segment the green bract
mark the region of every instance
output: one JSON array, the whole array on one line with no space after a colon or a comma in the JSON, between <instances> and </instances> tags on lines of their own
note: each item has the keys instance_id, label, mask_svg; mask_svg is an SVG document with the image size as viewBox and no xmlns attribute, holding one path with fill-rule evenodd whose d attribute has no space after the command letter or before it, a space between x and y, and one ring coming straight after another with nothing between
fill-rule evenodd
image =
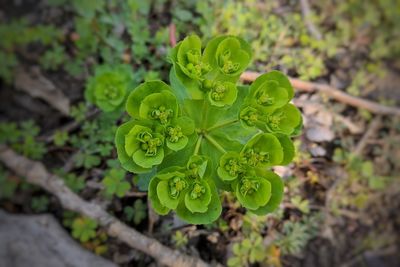
<instances>
[{"instance_id":1,"label":"green bract","mask_svg":"<svg viewBox=\"0 0 400 267\"><path fill-rule=\"evenodd\" d=\"M148 184L148 195L154 209L157 213L165 215L174 210L182 220L195 224L210 223L218 218L222 210L219 195L219 190L231 191L242 205L256 214L262 215L272 211L278 207L282 199L284 186L280 177L270 170L273 166L290 164L295 152L291 137L300 133L302 125L301 113L295 106L289 103L294 94L293 88L285 75L277 71L273 71L260 76L251 86L237 86L238 79L251 60L250 46L242 39L232 36L221 36L213 39L203 48L200 38L192 34L171 50L170 59L173 65L170 74L171 87L162 81L149 81L140 85L129 94L126 103L126 110L132 119L119 127L115 138L119 160L124 169L138 174L141 185Z\"/></svg>"},{"instance_id":2,"label":"green bract","mask_svg":"<svg viewBox=\"0 0 400 267\"><path fill-rule=\"evenodd\" d=\"M96 68L94 76L89 79L86 87L85 94L86 99L97 106L103 111L108 112L119 110L122 110L127 95L131 88L132 78L130 67L126 65L121 65L111 68L107 66L101 66Z\"/></svg>"}]
</instances>

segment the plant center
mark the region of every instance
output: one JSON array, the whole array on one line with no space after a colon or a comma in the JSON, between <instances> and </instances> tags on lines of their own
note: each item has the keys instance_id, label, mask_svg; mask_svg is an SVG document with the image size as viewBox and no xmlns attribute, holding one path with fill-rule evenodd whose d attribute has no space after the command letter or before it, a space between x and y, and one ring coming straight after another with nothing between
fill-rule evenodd
<instances>
[{"instance_id":1,"label":"plant center","mask_svg":"<svg viewBox=\"0 0 400 267\"><path fill-rule=\"evenodd\" d=\"M186 182L183 178L179 177L173 177L169 182L169 188L171 197L176 198L180 195L178 194L187 187L187 183Z\"/></svg>"},{"instance_id":2,"label":"plant center","mask_svg":"<svg viewBox=\"0 0 400 267\"><path fill-rule=\"evenodd\" d=\"M195 76L200 77L202 76L211 70L211 68L209 64L204 64L201 60L201 56L199 51L195 50L191 50L186 53L186 56L189 63L186 66L186 68L189 72Z\"/></svg>"},{"instance_id":3,"label":"plant center","mask_svg":"<svg viewBox=\"0 0 400 267\"><path fill-rule=\"evenodd\" d=\"M225 164L224 168L231 176L235 176L241 171L241 167L237 160L235 159L230 159L227 164Z\"/></svg>"},{"instance_id":4,"label":"plant center","mask_svg":"<svg viewBox=\"0 0 400 267\"><path fill-rule=\"evenodd\" d=\"M254 167L258 165L260 163L265 163L269 162L269 153L267 152L257 152L253 149L251 148L246 151L244 156L246 159L247 164Z\"/></svg>"},{"instance_id":5,"label":"plant center","mask_svg":"<svg viewBox=\"0 0 400 267\"><path fill-rule=\"evenodd\" d=\"M229 74L234 73L239 70L240 64L238 63L236 63L231 60L231 51L229 50L225 50L222 54L220 58L220 66L225 74Z\"/></svg>"},{"instance_id":6,"label":"plant center","mask_svg":"<svg viewBox=\"0 0 400 267\"><path fill-rule=\"evenodd\" d=\"M153 138L152 134L151 134L147 132L143 132L139 134L137 139L141 142L140 148L144 151L146 156L155 156L157 153L158 147L162 146L162 140L161 142L160 138Z\"/></svg>"},{"instance_id":7,"label":"plant center","mask_svg":"<svg viewBox=\"0 0 400 267\"><path fill-rule=\"evenodd\" d=\"M205 187L199 184L199 183L195 183L197 184L194 184L192 191L190 193L190 197L193 199L197 199L201 197L205 192Z\"/></svg>"},{"instance_id":8,"label":"plant center","mask_svg":"<svg viewBox=\"0 0 400 267\"><path fill-rule=\"evenodd\" d=\"M179 141L179 139L183 137L183 133L182 132L181 127L177 126L178 127L172 127L172 126L167 128L167 138L171 143L175 143Z\"/></svg>"},{"instance_id":9,"label":"plant center","mask_svg":"<svg viewBox=\"0 0 400 267\"><path fill-rule=\"evenodd\" d=\"M241 194L245 196L249 194L250 195L257 191L259 187L259 182L257 181L245 178L241 181L241 185L240 190Z\"/></svg>"},{"instance_id":10,"label":"plant center","mask_svg":"<svg viewBox=\"0 0 400 267\"><path fill-rule=\"evenodd\" d=\"M173 115L173 111L172 109L168 109L164 106L158 106L160 107L156 108L152 111L151 112L151 117L155 119L159 119L161 123L162 124L166 124Z\"/></svg>"}]
</instances>

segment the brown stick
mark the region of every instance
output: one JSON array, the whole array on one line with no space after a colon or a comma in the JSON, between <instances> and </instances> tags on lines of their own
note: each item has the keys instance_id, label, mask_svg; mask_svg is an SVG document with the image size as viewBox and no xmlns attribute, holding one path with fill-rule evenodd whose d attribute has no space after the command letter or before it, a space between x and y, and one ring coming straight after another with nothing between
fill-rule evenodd
<instances>
[{"instance_id":1,"label":"brown stick","mask_svg":"<svg viewBox=\"0 0 400 267\"><path fill-rule=\"evenodd\" d=\"M308 0L300 0L301 9L304 20L308 30L311 35L318 40L320 40L322 39L322 35L321 34L317 28L313 23L311 20L311 9Z\"/></svg>"},{"instance_id":2,"label":"brown stick","mask_svg":"<svg viewBox=\"0 0 400 267\"><path fill-rule=\"evenodd\" d=\"M165 246L156 240L148 237L131 228L113 216L109 214L97 204L87 202L71 191L64 183L62 179L48 172L42 163L30 160L24 157L19 155L12 150L2 144L0 147L0 160L10 169L20 176L25 177L28 182L39 186L58 197L63 207L79 213L95 220L106 229L109 235L117 238L131 247L149 255L153 257L162 265L184 267L188 266L205 267L209 265L201 260L181 253Z\"/></svg>"},{"instance_id":3,"label":"brown stick","mask_svg":"<svg viewBox=\"0 0 400 267\"><path fill-rule=\"evenodd\" d=\"M364 109L376 114L389 115L393 115L400 116L400 109L396 107L391 107L382 105L372 101L352 96L338 89L328 85L311 82L303 81L299 79L293 78L289 78L290 81L293 87L299 91L310 92L319 92L324 94L336 100L352 106ZM249 82L254 81L261 73L248 71L243 73L240 77L242 81Z\"/></svg>"},{"instance_id":4,"label":"brown stick","mask_svg":"<svg viewBox=\"0 0 400 267\"><path fill-rule=\"evenodd\" d=\"M176 38L176 28L175 24L171 23L169 26L169 38L171 47L175 47L176 43L177 43Z\"/></svg>"},{"instance_id":5,"label":"brown stick","mask_svg":"<svg viewBox=\"0 0 400 267\"><path fill-rule=\"evenodd\" d=\"M381 124L381 118L380 116L376 116L368 126L368 129L357 144L357 145L353 152L356 155L361 155L363 151L367 145L370 138L371 138L375 135L379 128Z\"/></svg>"}]
</instances>

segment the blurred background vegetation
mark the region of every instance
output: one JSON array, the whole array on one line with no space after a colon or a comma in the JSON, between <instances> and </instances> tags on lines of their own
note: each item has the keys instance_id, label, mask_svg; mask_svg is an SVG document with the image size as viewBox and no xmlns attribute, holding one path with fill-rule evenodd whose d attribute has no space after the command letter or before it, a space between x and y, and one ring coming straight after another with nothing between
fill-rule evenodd
<instances>
[{"instance_id":1,"label":"blurred background vegetation","mask_svg":"<svg viewBox=\"0 0 400 267\"><path fill-rule=\"evenodd\" d=\"M153 79L168 81L169 64L167 56L172 44L195 32L206 41L219 34L239 35L253 45L254 59L249 70L263 72L278 69L293 77L331 85L351 95L368 99L388 106L400 106L400 0L309 1L309 9L304 7L304 1L218 0L154 0L150 1L132 0L52 0L42 1L0 1L0 86L0 143L5 143L24 156L44 162L49 169L61 176L72 190L87 199L96 199L126 223L175 248L211 261L232 266L376 266L399 266L400 220L398 214L400 206L400 119L394 116L380 116L330 100L318 94L298 93L294 103L303 110L305 125L304 134L297 139L297 156L294 164L276 170L286 181L285 199L280 209L268 216L258 217L244 211L228 193L220 197L225 201L223 215L216 223L202 227L184 225L172 216L156 218L147 205L146 194L140 191L146 188L136 177L121 170L115 158L113 139L119 115L101 113L84 101L83 93L87 79L93 75L96 66L124 63L131 65L136 84ZM0 208L16 213L53 213L73 236L87 248L124 266L148 266L152 259L136 252L116 262L116 254L126 252L126 248L109 238L95 222L62 209L55 199L37 187L28 184L5 169L0 168ZM56 112L44 102L16 89L21 72L35 73L37 79L44 78L61 91L71 104L69 117ZM369 130L373 133L365 141L363 137ZM380 264L372 265L371 257Z\"/></svg>"}]
</instances>

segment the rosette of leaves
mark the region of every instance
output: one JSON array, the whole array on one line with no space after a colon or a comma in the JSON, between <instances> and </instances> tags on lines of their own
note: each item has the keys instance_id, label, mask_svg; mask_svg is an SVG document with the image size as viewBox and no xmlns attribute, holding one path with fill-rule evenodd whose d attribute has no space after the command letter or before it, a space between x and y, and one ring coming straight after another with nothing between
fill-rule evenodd
<instances>
[{"instance_id":1,"label":"rosette of leaves","mask_svg":"<svg viewBox=\"0 0 400 267\"><path fill-rule=\"evenodd\" d=\"M132 73L128 65L122 65L112 66L104 65L96 68L94 76L89 79L86 86L85 97L88 101L92 103L105 112L122 111L128 94L132 87L132 82L133 80Z\"/></svg>"},{"instance_id":2,"label":"rosette of leaves","mask_svg":"<svg viewBox=\"0 0 400 267\"><path fill-rule=\"evenodd\" d=\"M230 36L223 36L212 39L204 48L198 36L191 35L178 44L172 51L170 56L173 66L170 73L171 86L161 81L148 81L135 88L127 98L126 110L132 119L120 126L116 135L116 143L119 160L124 169L138 174L137 181L142 186L148 184L148 196L156 212L164 216L173 210L182 220L195 224L205 224L217 220L222 210L219 194L222 190L233 192L244 207L259 215L271 212L278 207L282 199L284 186L280 177L272 171L273 166L290 164L294 156L294 148L291 137L299 133L302 124L301 115L295 106L289 103L295 93L286 76L280 72L273 71L261 76L250 86L238 86L236 82L251 60L250 46L241 38Z\"/></svg>"}]
</instances>

